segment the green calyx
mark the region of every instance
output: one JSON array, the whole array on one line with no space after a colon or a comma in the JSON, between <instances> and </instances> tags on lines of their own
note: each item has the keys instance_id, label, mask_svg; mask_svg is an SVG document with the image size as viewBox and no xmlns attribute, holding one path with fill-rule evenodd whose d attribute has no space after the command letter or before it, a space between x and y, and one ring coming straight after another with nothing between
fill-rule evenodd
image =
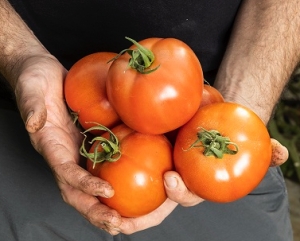
<instances>
[{"instance_id":1,"label":"green calyx","mask_svg":"<svg viewBox=\"0 0 300 241\"><path fill-rule=\"evenodd\" d=\"M104 161L114 162L118 160L121 156L120 147L118 139L112 131L106 127L97 123L96 122L97 125L88 129L82 133L84 135L84 139L80 148L80 154L85 157L89 159L93 162L93 169L97 163L100 163ZM92 131L92 130L96 130L105 131L109 132L109 138L107 139L101 136L97 136L92 139L89 143L89 144L93 145L96 141L94 152L90 153L85 149L87 137L86 133Z\"/></svg>"},{"instance_id":2,"label":"green calyx","mask_svg":"<svg viewBox=\"0 0 300 241\"><path fill-rule=\"evenodd\" d=\"M154 61L155 57L152 51L146 48L134 40L128 37L124 37L138 47L135 49L125 49L121 51L118 55L108 62L115 60L120 57L124 52L128 53L131 57L129 61L128 66L138 71L139 73L144 74L148 74L153 72L159 68L159 65L153 69L149 69Z\"/></svg>"},{"instance_id":3,"label":"green calyx","mask_svg":"<svg viewBox=\"0 0 300 241\"><path fill-rule=\"evenodd\" d=\"M214 130L210 130L210 131L203 129L205 128L200 128L202 129L197 133L197 140L188 148L203 147L204 149L203 154L206 156L214 156L218 158L222 159L224 154L229 154L233 155L237 153L238 151L238 147L235 143L230 141L229 137L223 137L218 131ZM233 146L235 148L230 150L229 145Z\"/></svg>"}]
</instances>

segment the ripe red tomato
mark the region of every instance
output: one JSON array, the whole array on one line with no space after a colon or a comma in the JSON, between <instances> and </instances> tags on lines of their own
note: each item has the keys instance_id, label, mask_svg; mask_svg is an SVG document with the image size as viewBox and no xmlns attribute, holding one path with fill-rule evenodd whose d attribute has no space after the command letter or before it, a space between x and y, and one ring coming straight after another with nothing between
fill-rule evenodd
<instances>
[{"instance_id":1,"label":"ripe red tomato","mask_svg":"<svg viewBox=\"0 0 300 241\"><path fill-rule=\"evenodd\" d=\"M163 174L167 171L173 169L172 154L172 149L171 145L164 135L152 135L142 134L132 130L122 123L111 130L118 138L120 145L120 151L121 155L119 159L113 162L106 161L96 164L93 169L94 164L89 158L87 161L87 170L100 178L109 182L115 190L114 196L110 198L99 197L99 200L103 203L119 212L123 217L136 217L147 214L160 206L167 198L164 187ZM100 141L96 141L88 152L94 153L96 147L100 153L103 149L97 146ZM104 137L108 137L106 132Z\"/></svg>"},{"instance_id":2,"label":"ripe red tomato","mask_svg":"<svg viewBox=\"0 0 300 241\"><path fill-rule=\"evenodd\" d=\"M224 102L224 99L220 92L215 88L214 87L207 84L204 84L204 86L202 96L202 100L200 106L201 107L208 105L213 103Z\"/></svg>"},{"instance_id":3,"label":"ripe red tomato","mask_svg":"<svg viewBox=\"0 0 300 241\"><path fill-rule=\"evenodd\" d=\"M64 93L67 104L71 110L75 112L78 116L78 121L84 129L88 129L95 124L88 122L97 122L110 128L119 122L119 117L107 99L106 88L106 79L108 70L111 64L112 63L106 63L113 58L117 54L109 52L98 52L85 56L74 64L70 69L66 77L64 84Z\"/></svg>"},{"instance_id":4,"label":"ripe red tomato","mask_svg":"<svg viewBox=\"0 0 300 241\"><path fill-rule=\"evenodd\" d=\"M147 38L138 43L150 51L148 61L139 61L141 58L135 58L137 54L132 57L126 52L114 60L109 70L107 80L107 93L109 101L114 107L123 122L130 127L142 133L153 134L161 134L175 129L187 122L196 112L200 105L203 87L203 75L201 66L197 57L190 47L181 41L173 38ZM149 61L151 65L145 69L140 66ZM130 50L137 51L136 45L133 45ZM137 59L137 63L133 63L133 59ZM135 68L129 67L130 62Z\"/></svg>"},{"instance_id":5,"label":"ripe red tomato","mask_svg":"<svg viewBox=\"0 0 300 241\"><path fill-rule=\"evenodd\" d=\"M249 193L260 183L267 171L270 164L272 151L270 136L264 124L258 116L250 110L238 104L225 102L223 103L217 103L205 106L199 109L195 116L179 130L174 148L174 158L175 168L182 177L188 189L204 199L216 202L230 202L245 196ZM227 147L232 154L226 154L218 157L209 154L215 153L219 154L221 147ZM204 131L204 129L208 131L214 130L219 132L221 136L229 138L222 145L219 141L221 137L217 134L210 134ZM199 141L200 136L207 139ZM203 146L212 146L211 150ZM233 154L237 149L237 154Z\"/></svg>"},{"instance_id":6,"label":"ripe red tomato","mask_svg":"<svg viewBox=\"0 0 300 241\"><path fill-rule=\"evenodd\" d=\"M204 84L203 92L202 96L202 100L199 108L214 103L224 102L224 99L220 92L215 88L207 84ZM173 146L175 143L177 134L178 134L179 128L176 129L169 132L165 133L166 137L167 137Z\"/></svg>"}]
</instances>

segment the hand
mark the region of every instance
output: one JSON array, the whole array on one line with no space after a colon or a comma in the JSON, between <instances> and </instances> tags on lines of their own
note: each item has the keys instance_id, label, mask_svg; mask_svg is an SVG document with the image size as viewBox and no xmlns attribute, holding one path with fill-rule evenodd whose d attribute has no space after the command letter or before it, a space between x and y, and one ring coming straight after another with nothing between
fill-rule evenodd
<instances>
[{"instance_id":1,"label":"hand","mask_svg":"<svg viewBox=\"0 0 300 241\"><path fill-rule=\"evenodd\" d=\"M67 71L62 66L52 55L42 54L44 55L32 57L23 62L18 79L15 86L15 92L19 109L32 143L35 148L47 161L55 176L63 198L65 201L76 209L88 220L94 225L114 235L120 232L129 234L157 225L167 216L173 211L177 204L169 199L156 210L149 214L138 218L123 218L115 211L100 203L96 196L100 196L111 197L114 193L110 184L98 178L93 176L79 165L80 160L79 149L83 137L74 124L68 112L64 101L63 92L63 81Z\"/></svg>"},{"instance_id":2,"label":"hand","mask_svg":"<svg viewBox=\"0 0 300 241\"><path fill-rule=\"evenodd\" d=\"M164 176L165 180L165 188L169 198L174 201L182 205L187 207L196 205L204 201L203 199L196 195L190 192L185 185L183 181L178 173L173 171L168 171L170 172L166 172ZM278 166L283 164L288 158L288 152L287 148L281 145L277 140L273 139L271 139L272 147L272 157L270 165L270 167Z\"/></svg>"}]
</instances>

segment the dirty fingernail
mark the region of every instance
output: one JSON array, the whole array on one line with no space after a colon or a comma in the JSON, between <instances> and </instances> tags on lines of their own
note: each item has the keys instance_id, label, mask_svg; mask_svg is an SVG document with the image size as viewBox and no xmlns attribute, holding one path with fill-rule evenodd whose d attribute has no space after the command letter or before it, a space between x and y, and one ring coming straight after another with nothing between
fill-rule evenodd
<instances>
[{"instance_id":1,"label":"dirty fingernail","mask_svg":"<svg viewBox=\"0 0 300 241\"><path fill-rule=\"evenodd\" d=\"M114 194L114 190L112 189L105 189L104 192L104 196L108 198L112 197Z\"/></svg>"},{"instance_id":2,"label":"dirty fingernail","mask_svg":"<svg viewBox=\"0 0 300 241\"><path fill-rule=\"evenodd\" d=\"M33 115L34 112L32 111L30 111L27 116L26 120L26 124L27 124L29 120Z\"/></svg>"}]
</instances>

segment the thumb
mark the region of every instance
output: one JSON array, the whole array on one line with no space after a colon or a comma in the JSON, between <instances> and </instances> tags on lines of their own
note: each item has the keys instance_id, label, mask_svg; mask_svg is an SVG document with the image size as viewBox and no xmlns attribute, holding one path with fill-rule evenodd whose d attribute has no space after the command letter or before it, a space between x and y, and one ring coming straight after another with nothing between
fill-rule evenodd
<instances>
[{"instance_id":1,"label":"thumb","mask_svg":"<svg viewBox=\"0 0 300 241\"><path fill-rule=\"evenodd\" d=\"M272 158L270 166L272 167L281 165L285 162L286 162L289 156L288 149L280 143L275 139L272 138L271 140L272 148Z\"/></svg>"},{"instance_id":2,"label":"thumb","mask_svg":"<svg viewBox=\"0 0 300 241\"><path fill-rule=\"evenodd\" d=\"M192 193L188 190L179 174L173 171L169 171L164 174L165 188L167 194L170 199L182 205L183 206L193 206L203 201L203 199Z\"/></svg>"},{"instance_id":3,"label":"thumb","mask_svg":"<svg viewBox=\"0 0 300 241\"><path fill-rule=\"evenodd\" d=\"M45 104L45 100L43 92L33 84L35 81L26 81L26 84L21 84L17 86L15 90L16 96L17 101L21 116L25 124L26 130L30 133L34 133L42 128L45 124L47 117L47 112Z\"/></svg>"}]
</instances>

